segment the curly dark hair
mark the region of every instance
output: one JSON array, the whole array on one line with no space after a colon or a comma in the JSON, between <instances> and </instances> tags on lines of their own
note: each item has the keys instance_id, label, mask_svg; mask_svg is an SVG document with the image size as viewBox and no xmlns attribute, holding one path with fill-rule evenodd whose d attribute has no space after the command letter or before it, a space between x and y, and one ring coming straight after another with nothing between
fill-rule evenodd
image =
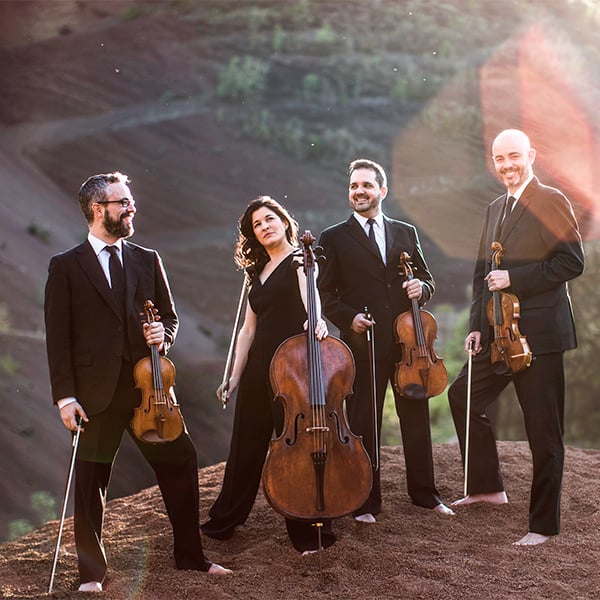
<instances>
[{"instance_id":1,"label":"curly dark hair","mask_svg":"<svg viewBox=\"0 0 600 600\"><path fill-rule=\"evenodd\" d=\"M234 261L239 268L246 269L251 280L255 274L260 273L270 258L265 249L256 238L253 227L253 214L262 207L266 207L279 216L283 223L287 225L286 236L289 243L294 246L298 246L298 223L280 203L268 196L259 196L250 202L238 222L238 238L234 254Z\"/></svg>"}]
</instances>

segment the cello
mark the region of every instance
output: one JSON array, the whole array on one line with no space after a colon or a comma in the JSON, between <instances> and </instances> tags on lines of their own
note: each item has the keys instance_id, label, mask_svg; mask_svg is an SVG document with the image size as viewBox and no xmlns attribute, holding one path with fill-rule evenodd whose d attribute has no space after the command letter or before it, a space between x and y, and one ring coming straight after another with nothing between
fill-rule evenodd
<instances>
[{"instance_id":1,"label":"cello","mask_svg":"<svg viewBox=\"0 0 600 600\"><path fill-rule=\"evenodd\" d=\"M447 372L442 359L435 354L433 343L437 335L437 324L434 316L429 312L420 308L417 299L413 298L411 310L400 314L395 321L394 327L398 341L402 346L402 360L396 366L394 381L395 390L403 396L415 400L423 400L438 395L444 391L448 380ZM407 282L413 279L413 271L408 253L404 252L400 255L400 267Z\"/></svg>"},{"instance_id":2,"label":"cello","mask_svg":"<svg viewBox=\"0 0 600 600\"><path fill-rule=\"evenodd\" d=\"M306 332L286 339L277 349L270 364L270 381L275 394L275 401L281 402L285 413L283 430L280 436L271 440L262 475L263 490L268 502L277 512L290 519L320 521L344 516L359 508L369 496L372 485L372 470L370 458L359 437L349 430L342 402L351 394L355 371L354 359L350 350L344 342L330 335L319 341L314 332L318 321L315 278L315 258L311 246L314 240L309 230L303 234L303 267L306 274L308 326Z\"/></svg>"},{"instance_id":3,"label":"cello","mask_svg":"<svg viewBox=\"0 0 600 600\"><path fill-rule=\"evenodd\" d=\"M133 432L140 441L155 444L171 442L178 438L184 430L183 418L173 390L173 386L175 379L175 366L168 358L159 355L158 346L154 343L150 348L150 357L144 357L135 364L133 372L136 388L141 390L142 400L139 406L134 409L134 414L130 424ZM151 300L146 300L144 306L146 322L150 324L160 319Z\"/></svg>"},{"instance_id":4,"label":"cello","mask_svg":"<svg viewBox=\"0 0 600 600\"><path fill-rule=\"evenodd\" d=\"M520 304L516 295L512 293L503 291L494 291L487 307L488 320L494 331L494 339L491 345L491 361L493 370L498 374L518 373L528 367L532 361L532 354L525 336L520 333L517 322L520 317ZM491 244L492 256L492 270L498 269L503 255L503 246L496 241Z\"/></svg>"}]
</instances>

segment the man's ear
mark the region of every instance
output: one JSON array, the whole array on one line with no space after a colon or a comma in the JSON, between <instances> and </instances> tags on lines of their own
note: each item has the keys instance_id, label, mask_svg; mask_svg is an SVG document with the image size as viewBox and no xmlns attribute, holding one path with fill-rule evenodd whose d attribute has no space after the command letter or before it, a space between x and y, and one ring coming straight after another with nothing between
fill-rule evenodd
<instances>
[{"instance_id":1,"label":"man's ear","mask_svg":"<svg viewBox=\"0 0 600 600\"><path fill-rule=\"evenodd\" d=\"M528 154L529 160L531 165L533 165L536 157L536 152L534 148L530 148L528 152Z\"/></svg>"}]
</instances>

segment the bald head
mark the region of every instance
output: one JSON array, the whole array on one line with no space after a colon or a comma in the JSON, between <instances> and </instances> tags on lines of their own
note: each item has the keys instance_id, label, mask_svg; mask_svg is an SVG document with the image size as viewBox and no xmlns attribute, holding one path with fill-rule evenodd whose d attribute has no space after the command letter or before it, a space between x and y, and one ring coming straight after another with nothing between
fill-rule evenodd
<instances>
[{"instance_id":1,"label":"bald head","mask_svg":"<svg viewBox=\"0 0 600 600\"><path fill-rule=\"evenodd\" d=\"M495 149L497 146L509 144L516 147L518 146L528 152L531 147L529 138L523 131L516 129L508 129L499 133L494 140L492 147L492 155L495 156Z\"/></svg>"},{"instance_id":2,"label":"bald head","mask_svg":"<svg viewBox=\"0 0 600 600\"><path fill-rule=\"evenodd\" d=\"M532 167L535 159L535 151L531 146L528 136L522 131L515 129L507 129L497 135L492 145L492 158L497 175L500 180L507 188L511 195L533 175Z\"/></svg>"}]
</instances>

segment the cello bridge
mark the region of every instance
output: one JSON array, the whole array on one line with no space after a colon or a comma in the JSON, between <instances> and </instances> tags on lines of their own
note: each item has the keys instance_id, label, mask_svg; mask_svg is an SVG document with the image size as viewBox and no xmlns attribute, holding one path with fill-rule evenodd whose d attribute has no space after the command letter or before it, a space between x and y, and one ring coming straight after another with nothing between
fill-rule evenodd
<instances>
[{"instance_id":1,"label":"cello bridge","mask_svg":"<svg viewBox=\"0 0 600 600\"><path fill-rule=\"evenodd\" d=\"M316 426L314 427L309 427L304 430L308 433L321 431L325 432L329 432L329 427L327 426Z\"/></svg>"}]
</instances>

